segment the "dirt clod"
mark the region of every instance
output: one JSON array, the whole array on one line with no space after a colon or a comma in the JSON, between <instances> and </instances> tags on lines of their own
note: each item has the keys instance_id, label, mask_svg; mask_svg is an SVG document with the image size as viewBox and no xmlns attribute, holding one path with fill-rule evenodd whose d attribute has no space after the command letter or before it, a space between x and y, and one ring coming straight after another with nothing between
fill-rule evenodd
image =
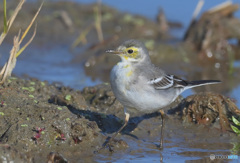
<instances>
[{"instance_id":1,"label":"dirt clod","mask_svg":"<svg viewBox=\"0 0 240 163\"><path fill-rule=\"evenodd\" d=\"M235 103L231 101L232 100L228 98L218 94L210 93L198 93L200 94L193 95L186 98L181 104L182 113L182 117L183 121L188 122L192 122L198 124L210 125L214 124L215 126L219 125L219 128L223 131L227 131L225 130L232 131L232 130L230 126L231 123L229 119L233 116L239 116L240 112Z\"/></svg>"}]
</instances>

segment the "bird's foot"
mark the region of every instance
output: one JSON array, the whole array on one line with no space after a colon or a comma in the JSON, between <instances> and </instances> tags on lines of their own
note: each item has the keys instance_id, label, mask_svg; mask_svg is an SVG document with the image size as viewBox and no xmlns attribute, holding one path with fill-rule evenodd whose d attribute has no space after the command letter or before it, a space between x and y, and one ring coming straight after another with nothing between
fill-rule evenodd
<instances>
[{"instance_id":1,"label":"bird's foot","mask_svg":"<svg viewBox=\"0 0 240 163\"><path fill-rule=\"evenodd\" d=\"M94 153L98 153L104 149L108 148L109 150L109 152L114 152L113 147L112 143L111 145L112 141L111 137L108 137L104 143L103 144L101 148L95 151L94 152Z\"/></svg>"}]
</instances>

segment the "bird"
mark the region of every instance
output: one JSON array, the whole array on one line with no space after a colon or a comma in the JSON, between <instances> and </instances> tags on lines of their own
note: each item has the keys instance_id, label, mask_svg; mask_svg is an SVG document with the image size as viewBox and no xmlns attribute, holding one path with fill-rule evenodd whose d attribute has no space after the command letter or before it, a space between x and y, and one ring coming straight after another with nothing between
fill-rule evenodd
<instances>
[{"instance_id":1,"label":"bird","mask_svg":"<svg viewBox=\"0 0 240 163\"><path fill-rule=\"evenodd\" d=\"M115 50L107 50L106 52L119 56L122 59L112 69L110 75L110 80L111 88L117 100L123 105L124 109L125 117L125 121L123 125L109 140L104 143L103 147L108 146L112 152L111 143L114 138L124 129L128 122L131 114L135 112L147 113L151 113L159 111L161 116L162 121L161 132L161 136L159 148L163 150L163 139L164 117L165 113L163 112L168 110L166 106L170 105L182 92L188 89L195 87L211 84L216 84L222 82L218 80L204 80L190 81L184 80L174 75L169 74L153 64L151 61L148 50L142 42L137 40L132 39L126 41L122 44Z\"/></svg>"}]
</instances>

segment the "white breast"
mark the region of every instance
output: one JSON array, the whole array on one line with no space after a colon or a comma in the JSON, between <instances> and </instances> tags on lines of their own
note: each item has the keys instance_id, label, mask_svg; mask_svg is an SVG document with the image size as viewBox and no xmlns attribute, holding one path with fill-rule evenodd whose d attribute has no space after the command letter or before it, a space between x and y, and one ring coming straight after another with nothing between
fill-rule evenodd
<instances>
[{"instance_id":1,"label":"white breast","mask_svg":"<svg viewBox=\"0 0 240 163\"><path fill-rule=\"evenodd\" d=\"M131 68L133 67L128 66L124 63L121 62L113 68L111 72L111 83L112 89L116 97L122 104L126 109L133 108L134 108L139 111L144 112L153 112L158 110L168 105L172 102L172 98L168 96L168 91L162 90L156 90L152 85L148 83L149 80L141 76L132 75L128 76L128 75L130 71L135 71Z\"/></svg>"}]
</instances>

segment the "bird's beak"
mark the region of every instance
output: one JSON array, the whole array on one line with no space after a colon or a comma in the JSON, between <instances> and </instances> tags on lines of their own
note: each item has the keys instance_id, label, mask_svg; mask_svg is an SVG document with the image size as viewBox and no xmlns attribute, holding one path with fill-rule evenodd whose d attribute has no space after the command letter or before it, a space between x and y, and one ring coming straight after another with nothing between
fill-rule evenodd
<instances>
[{"instance_id":1,"label":"bird's beak","mask_svg":"<svg viewBox=\"0 0 240 163\"><path fill-rule=\"evenodd\" d=\"M108 53L116 54L117 55L124 54L124 52L122 51L110 50L105 51Z\"/></svg>"}]
</instances>

